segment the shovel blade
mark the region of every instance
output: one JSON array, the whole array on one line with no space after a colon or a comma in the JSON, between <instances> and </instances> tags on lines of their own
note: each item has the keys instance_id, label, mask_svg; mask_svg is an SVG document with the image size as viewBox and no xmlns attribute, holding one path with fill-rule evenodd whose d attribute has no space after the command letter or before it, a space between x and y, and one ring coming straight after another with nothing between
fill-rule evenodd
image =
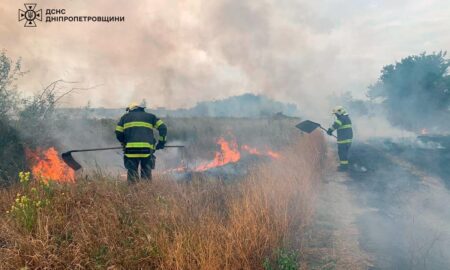
<instances>
[{"instance_id":1,"label":"shovel blade","mask_svg":"<svg viewBox=\"0 0 450 270\"><path fill-rule=\"evenodd\" d=\"M302 131L307 133L311 133L312 132L316 129L321 126L320 124L309 120L306 120L296 125L296 127L300 129Z\"/></svg>"},{"instance_id":2,"label":"shovel blade","mask_svg":"<svg viewBox=\"0 0 450 270\"><path fill-rule=\"evenodd\" d=\"M62 158L65 163L71 168L76 171L82 168L82 167L72 156L72 152L69 151L69 152L62 153Z\"/></svg>"}]
</instances>

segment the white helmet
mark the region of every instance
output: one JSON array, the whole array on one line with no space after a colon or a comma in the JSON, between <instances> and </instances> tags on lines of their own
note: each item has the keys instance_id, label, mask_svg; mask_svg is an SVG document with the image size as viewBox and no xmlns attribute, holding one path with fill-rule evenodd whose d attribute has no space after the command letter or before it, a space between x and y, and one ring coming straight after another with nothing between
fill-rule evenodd
<instances>
[{"instance_id":1,"label":"white helmet","mask_svg":"<svg viewBox=\"0 0 450 270\"><path fill-rule=\"evenodd\" d=\"M342 115L346 115L347 113L344 107L342 106L336 106L332 111L333 114Z\"/></svg>"},{"instance_id":2,"label":"white helmet","mask_svg":"<svg viewBox=\"0 0 450 270\"><path fill-rule=\"evenodd\" d=\"M135 102L131 102L127 108L126 107L126 111L131 111L138 108L144 108L146 107L144 103L142 101L141 103Z\"/></svg>"}]
</instances>

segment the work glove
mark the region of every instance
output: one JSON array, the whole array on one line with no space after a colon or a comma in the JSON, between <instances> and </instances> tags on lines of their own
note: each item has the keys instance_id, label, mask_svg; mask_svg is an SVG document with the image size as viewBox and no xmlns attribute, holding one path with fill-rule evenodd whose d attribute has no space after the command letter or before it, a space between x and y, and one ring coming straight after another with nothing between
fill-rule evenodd
<instances>
[{"instance_id":1,"label":"work glove","mask_svg":"<svg viewBox=\"0 0 450 270\"><path fill-rule=\"evenodd\" d=\"M156 150L159 150L164 149L165 145L165 141L158 141L157 145L156 146Z\"/></svg>"},{"instance_id":2,"label":"work glove","mask_svg":"<svg viewBox=\"0 0 450 270\"><path fill-rule=\"evenodd\" d=\"M329 128L326 133L331 136L332 136L333 130L330 128Z\"/></svg>"}]
</instances>

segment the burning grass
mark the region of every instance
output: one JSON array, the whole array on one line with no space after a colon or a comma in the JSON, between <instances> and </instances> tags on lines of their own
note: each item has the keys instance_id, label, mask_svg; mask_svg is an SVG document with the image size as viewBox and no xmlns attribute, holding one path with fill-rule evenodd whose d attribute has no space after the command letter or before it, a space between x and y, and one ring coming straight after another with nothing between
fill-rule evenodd
<instances>
[{"instance_id":1,"label":"burning grass","mask_svg":"<svg viewBox=\"0 0 450 270\"><path fill-rule=\"evenodd\" d=\"M269 149L264 152L261 151L256 148L251 147L245 144L240 147L239 146L236 139L234 137L228 142L224 137L220 137L217 141L217 145L220 145L220 150L216 152L212 161L204 163L193 169L197 172L202 172L211 169L224 166L231 163L238 163L241 159L241 151L244 151L246 154L258 156L264 156L272 158L280 158L280 154Z\"/></svg>"},{"instance_id":2,"label":"burning grass","mask_svg":"<svg viewBox=\"0 0 450 270\"><path fill-rule=\"evenodd\" d=\"M302 253L305 242L305 230L311 225L314 213L314 201L316 197L316 184L320 181L324 144L321 136L309 136L301 139L295 145L282 153L283 157L254 167L245 179L227 183L219 180L198 178L188 183L180 183L163 176L158 177L151 183L142 183L132 186L100 176L86 180L77 179L75 184L53 184L48 206L38 208L36 222L30 230L23 228L14 217L6 213L13 203L17 193L26 194L28 189L20 185L0 192L0 258L2 269L16 269L26 266L33 269L94 269L262 269L278 263L276 257L280 250L295 251L303 268Z\"/></svg>"},{"instance_id":3,"label":"burning grass","mask_svg":"<svg viewBox=\"0 0 450 270\"><path fill-rule=\"evenodd\" d=\"M45 181L70 182L75 182L75 172L71 168L66 165L55 148L52 147L46 150L39 149L35 151L28 149L26 151L26 155L29 162L31 166L31 171L33 175L42 179Z\"/></svg>"}]
</instances>

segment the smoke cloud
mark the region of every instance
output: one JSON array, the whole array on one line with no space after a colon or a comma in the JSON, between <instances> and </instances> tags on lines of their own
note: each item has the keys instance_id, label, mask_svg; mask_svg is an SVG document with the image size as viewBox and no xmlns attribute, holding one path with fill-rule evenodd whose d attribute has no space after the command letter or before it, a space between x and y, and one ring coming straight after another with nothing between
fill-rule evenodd
<instances>
[{"instance_id":1,"label":"smoke cloud","mask_svg":"<svg viewBox=\"0 0 450 270\"><path fill-rule=\"evenodd\" d=\"M30 93L57 79L82 82L88 85L103 85L73 96L65 102L71 106L85 105L89 99L93 106L120 107L132 100L146 99L150 106L174 108L192 106L198 101L216 99L248 92L265 95L283 101L295 102L307 114L326 119L331 104L324 98L332 93L351 91L357 96L365 92L367 86L376 80L383 65L410 54L444 49L449 43L450 37L439 35L449 23L450 2L441 0L387 1L328 0L319 2L283 0L247 1L230 0L210 1L198 0L184 1L136 0L124 2L117 0L79 1L38 1L38 8L65 8L68 15L125 16L126 23L40 23L36 29L25 28L17 20L17 10L24 7L16 1L4 0L0 9L0 45L11 57L23 57L24 67L30 71L20 83L21 89Z\"/></svg>"}]
</instances>

